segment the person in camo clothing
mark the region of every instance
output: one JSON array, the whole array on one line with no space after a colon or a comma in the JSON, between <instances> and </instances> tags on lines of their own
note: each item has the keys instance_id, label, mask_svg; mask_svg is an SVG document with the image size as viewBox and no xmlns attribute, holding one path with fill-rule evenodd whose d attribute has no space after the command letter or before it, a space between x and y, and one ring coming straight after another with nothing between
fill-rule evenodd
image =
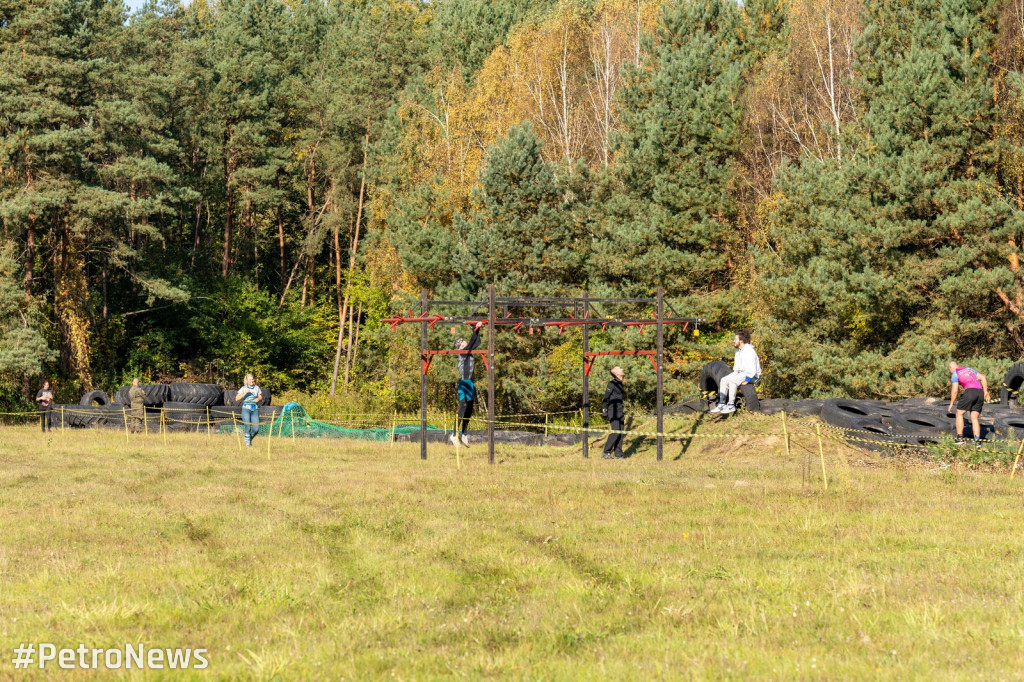
<instances>
[{"instance_id":1,"label":"person in camo clothing","mask_svg":"<svg viewBox=\"0 0 1024 682\"><path fill-rule=\"evenodd\" d=\"M145 400L146 396L145 391L141 388L139 379L134 377L129 392L129 403L131 412L130 423L131 430L137 433L143 430L145 415Z\"/></svg>"},{"instance_id":2,"label":"person in camo clothing","mask_svg":"<svg viewBox=\"0 0 1024 682\"><path fill-rule=\"evenodd\" d=\"M955 404L956 412L956 446L962 446L965 442L963 435L965 413L970 412L974 447L979 447L981 442L980 414L984 403L990 399L986 377L969 367L961 366L951 361L948 366L951 376L952 389L948 412L953 412ZM958 402L957 397L959 388L963 388L963 393Z\"/></svg>"}]
</instances>

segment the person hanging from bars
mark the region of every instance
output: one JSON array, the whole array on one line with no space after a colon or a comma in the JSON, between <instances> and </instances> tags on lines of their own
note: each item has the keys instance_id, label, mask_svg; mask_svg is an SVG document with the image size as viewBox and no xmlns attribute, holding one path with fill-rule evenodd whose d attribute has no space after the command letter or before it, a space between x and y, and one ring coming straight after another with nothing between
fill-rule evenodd
<instances>
[{"instance_id":1,"label":"person hanging from bars","mask_svg":"<svg viewBox=\"0 0 1024 682\"><path fill-rule=\"evenodd\" d=\"M952 385L950 403L947 412L953 414L955 408L956 445L961 446L965 445L964 434L964 415L969 412L972 430L973 443L976 448L981 446L981 435L980 416L984 403L990 399L986 376L969 367L960 366L952 360L948 365L948 369L951 373L951 381ZM959 388L963 388L963 394L957 402L957 396Z\"/></svg>"},{"instance_id":2,"label":"person hanging from bars","mask_svg":"<svg viewBox=\"0 0 1024 682\"><path fill-rule=\"evenodd\" d=\"M456 387L458 398L458 409L453 431L448 440L456 447L459 442L467 448L469 444L468 435L469 424L473 413L476 394L473 379L475 367L475 359L471 352L480 345L480 332L483 322L478 322L473 327L473 332L468 342L460 337L455 340L455 350L464 352L458 355L458 373L459 377ZM458 334L457 327L452 327L452 334Z\"/></svg>"},{"instance_id":3,"label":"person hanging from bars","mask_svg":"<svg viewBox=\"0 0 1024 682\"><path fill-rule=\"evenodd\" d=\"M759 358L750 340L749 331L741 330L733 336L733 344L736 349L733 367L733 372L723 377L719 383L719 392L717 404L710 412L714 414L728 414L734 412L737 392L740 385L747 383L754 383L760 378L761 366Z\"/></svg>"},{"instance_id":4,"label":"person hanging from bars","mask_svg":"<svg viewBox=\"0 0 1024 682\"><path fill-rule=\"evenodd\" d=\"M241 407L245 445L251 447L253 439L259 431L259 413L258 404L262 396L261 388L255 383L253 374L249 373L245 375L245 385L239 389L236 395L236 402L241 402Z\"/></svg>"},{"instance_id":5,"label":"person hanging from bars","mask_svg":"<svg viewBox=\"0 0 1024 682\"><path fill-rule=\"evenodd\" d=\"M42 386L37 392L35 400L38 404L40 415L41 426L44 433L51 429L51 411L54 398L54 394L49 380L44 380Z\"/></svg>"},{"instance_id":6,"label":"person hanging from bars","mask_svg":"<svg viewBox=\"0 0 1024 682\"><path fill-rule=\"evenodd\" d=\"M609 420L609 428L613 431L622 431L624 427L624 409L623 405L625 396L624 387L625 372L622 367L616 366L611 369L612 378L609 382L602 400L601 415ZM611 458L620 459L625 458L622 448L623 433L610 433L603 449L603 458L607 459Z\"/></svg>"}]
</instances>

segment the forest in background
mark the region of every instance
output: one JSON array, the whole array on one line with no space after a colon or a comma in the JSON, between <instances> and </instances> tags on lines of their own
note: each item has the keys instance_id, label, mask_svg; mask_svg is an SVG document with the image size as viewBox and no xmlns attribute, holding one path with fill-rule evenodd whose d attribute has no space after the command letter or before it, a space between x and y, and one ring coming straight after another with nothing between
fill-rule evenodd
<instances>
[{"instance_id":1,"label":"forest in background","mask_svg":"<svg viewBox=\"0 0 1024 682\"><path fill-rule=\"evenodd\" d=\"M74 401L86 388L114 389L131 378L238 383L247 370L277 393L331 394L369 409L408 409L419 401L418 329L389 330L380 319L415 306L421 287L439 298L480 299L491 281L502 295L650 296L662 284L678 312L710 320L699 338L674 332L668 338L668 397L691 395L700 364L726 354L729 331L749 327L765 364L762 393L783 397L895 397L935 393L949 380L944 367L951 357L997 377L1024 354L1024 275L1020 270L1024 222L1024 0L670 0L217 0L159 0L130 15L119 0L0 0L0 407L19 405L46 375L56 382L60 399ZM500 410L540 412L579 405L580 334L539 332L498 335ZM653 335L611 331L592 336L595 349L650 348ZM653 370L639 362L628 365L632 393L642 404L653 396ZM451 399L455 369L439 360L431 371L431 400ZM450 347L453 336L438 326L432 347ZM606 315L651 313L609 308Z\"/></svg>"}]
</instances>

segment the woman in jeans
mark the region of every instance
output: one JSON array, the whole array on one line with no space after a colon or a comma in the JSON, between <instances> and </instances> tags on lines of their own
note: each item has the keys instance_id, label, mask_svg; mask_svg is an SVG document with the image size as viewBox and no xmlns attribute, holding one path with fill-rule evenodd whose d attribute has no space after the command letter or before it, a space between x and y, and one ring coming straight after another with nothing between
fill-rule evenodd
<instances>
[{"instance_id":1,"label":"woman in jeans","mask_svg":"<svg viewBox=\"0 0 1024 682\"><path fill-rule=\"evenodd\" d=\"M236 402L240 402L242 407L242 419L246 446L251 446L251 441L258 432L259 416L258 403L262 396L261 389L255 383L254 376L250 373L245 375L245 385L236 393Z\"/></svg>"}]
</instances>

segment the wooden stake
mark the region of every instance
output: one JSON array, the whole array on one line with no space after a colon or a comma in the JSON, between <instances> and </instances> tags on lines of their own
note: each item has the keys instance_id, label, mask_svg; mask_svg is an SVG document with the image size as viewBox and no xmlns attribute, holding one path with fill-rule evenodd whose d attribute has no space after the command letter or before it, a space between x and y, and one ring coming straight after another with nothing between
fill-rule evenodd
<instances>
[{"instance_id":1,"label":"wooden stake","mask_svg":"<svg viewBox=\"0 0 1024 682\"><path fill-rule=\"evenodd\" d=\"M124 420L126 437L126 443L129 443L129 430L127 418L127 413L126 408L122 407L123 416Z\"/></svg>"},{"instance_id":2,"label":"wooden stake","mask_svg":"<svg viewBox=\"0 0 1024 682\"><path fill-rule=\"evenodd\" d=\"M823 482L825 490L827 491L828 485L822 441L820 430L820 424L815 424L816 432L822 469Z\"/></svg>"},{"instance_id":3,"label":"wooden stake","mask_svg":"<svg viewBox=\"0 0 1024 682\"><path fill-rule=\"evenodd\" d=\"M1021 459L1022 451L1024 451L1024 438L1022 438L1021 444L1018 449L1011 471L1011 476L1010 474L1011 481L1015 476L1015 474L1019 460Z\"/></svg>"},{"instance_id":4,"label":"wooden stake","mask_svg":"<svg viewBox=\"0 0 1024 682\"><path fill-rule=\"evenodd\" d=\"M233 412L232 414L233 430L236 436L236 441L238 445L239 450L242 451L242 446L240 437L239 432L237 428L237 417Z\"/></svg>"}]
</instances>

